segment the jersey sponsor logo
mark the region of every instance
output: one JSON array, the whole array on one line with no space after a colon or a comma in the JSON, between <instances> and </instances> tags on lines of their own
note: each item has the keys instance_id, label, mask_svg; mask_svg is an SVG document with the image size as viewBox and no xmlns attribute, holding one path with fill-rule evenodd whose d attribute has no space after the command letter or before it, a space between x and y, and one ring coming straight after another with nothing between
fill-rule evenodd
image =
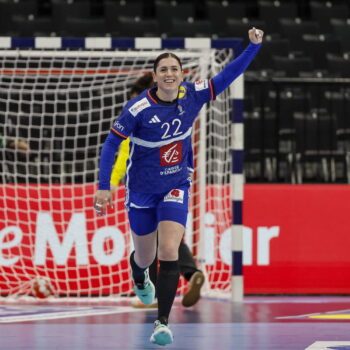
<instances>
[{"instance_id":1,"label":"jersey sponsor logo","mask_svg":"<svg viewBox=\"0 0 350 350\"><path fill-rule=\"evenodd\" d=\"M154 115L149 121L148 123L157 123L161 122L158 116L156 115Z\"/></svg>"},{"instance_id":2,"label":"jersey sponsor logo","mask_svg":"<svg viewBox=\"0 0 350 350\"><path fill-rule=\"evenodd\" d=\"M129 112L135 117L137 116L137 114L146 108L150 106L150 102L148 101L146 97L137 102L129 108Z\"/></svg>"},{"instance_id":3,"label":"jersey sponsor logo","mask_svg":"<svg viewBox=\"0 0 350 350\"><path fill-rule=\"evenodd\" d=\"M160 171L160 175L170 175L180 172L183 168L181 166L177 165L169 167L167 167L164 171Z\"/></svg>"},{"instance_id":4,"label":"jersey sponsor logo","mask_svg":"<svg viewBox=\"0 0 350 350\"><path fill-rule=\"evenodd\" d=\"M200 91L208 88L209 84L207 79L205 80L199 80L195 82L195 89L196 91Z\"/></svg>"},{"instance_id":5,"label":"jersey sponsor logo","mask_svg":"<svg viewBox=\"0 0 350 350\"><path fill-rule=\"evenodd\" d=\"M182 142L175 142L177 143L172 143L161 147L160 150L160 162L161 166L166 166L178 164L182 161Z\"/></svg>"},{"instance_id":6,"label":"jersey sponsor logo","mask_svg":"<svg viewBox=\"0 0 350 350\"><path fill-rule=\"evenodd\" d=\"M184 86L180 86L178 92L178 97L179 99L184 98L184 95L185 97L187 91L185 87Z\"/></svg>"},{"instance_id":7,"label":"jersey sponsor logo","mask_svg":"<svg viewBox=\"0 0 350 350\"><path fill-rule=\"evenodd\" d=\"M113 125L113 128L121 131L124 131L124 126L119 123L119 121L115 121Z\"/></svg>"},{"instance_id":8,"label":"jersey sponsor logo","mask_svg":"<svg viewBox=\"0 0 350 350\"><path fill-rule=\"evenodd\" d=\"M172 202L183 203L184 201L184 190L176 189L172 189L164 198L164 202Z\"/></svg>"}]
</instances>

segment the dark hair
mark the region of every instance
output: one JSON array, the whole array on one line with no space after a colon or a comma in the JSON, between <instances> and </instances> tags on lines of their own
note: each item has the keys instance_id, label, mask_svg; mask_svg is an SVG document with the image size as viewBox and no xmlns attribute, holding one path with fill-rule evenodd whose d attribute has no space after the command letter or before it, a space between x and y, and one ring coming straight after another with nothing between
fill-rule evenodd
<instances>
[{"instance_id":1,"label":"dark hair","mask_svg":"<svg viewBox=\"0 0 350 350\"><path fill-rule=\"evenodd\" d=\"M165 58L171 57L177 60L182 71L182 65L181 61L178 56L173 53L167 52L162 54L161 54L156 58L154 62L153 67L154 72L156 72L156 70L159 64L160 60L164 59Z\"/></svg>"},{"instance_id":2,"label":"dark hair","mask_svg":"<svg viewBox=\"0 0 350 350\"><path fill-rule=\"evenodd\" d=\"M136 81L133 85L130 90L130 95L136 94L138 95L146 89L151 87L154 85L153 82L153 78L152 73L148 72L149 73L146 73L138 79Z\"/></svg>"}]
</instances>

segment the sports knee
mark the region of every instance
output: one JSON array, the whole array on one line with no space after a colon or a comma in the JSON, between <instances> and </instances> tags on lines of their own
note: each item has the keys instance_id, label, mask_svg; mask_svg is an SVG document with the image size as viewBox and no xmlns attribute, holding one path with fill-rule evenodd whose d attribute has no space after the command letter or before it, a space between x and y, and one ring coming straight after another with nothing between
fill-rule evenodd
<instances>
[{"instance_id":1,"label":"sports knee","mask_svg":"<svg viewBox=\"0 0 350 350\"><path fill-rule=\"evenodd\" d=\"M159 260L168 261L173 261L178 260L178 246L174 244L169 244L159 245L158 250L158 256Z\"/></svg>"},{"instance_id":2,"label":"sports knee","mask_svg":"<svg viewBox=\"0 0 350 350\"><path fill-rule=\"evenodd\" d=\"M154 260L155 258L155 254L149 255L144 255L140 254L140 255L135 252L134 259L136 264L141 268L146 268L150 266Z\"/></svg>"}]
</instances>

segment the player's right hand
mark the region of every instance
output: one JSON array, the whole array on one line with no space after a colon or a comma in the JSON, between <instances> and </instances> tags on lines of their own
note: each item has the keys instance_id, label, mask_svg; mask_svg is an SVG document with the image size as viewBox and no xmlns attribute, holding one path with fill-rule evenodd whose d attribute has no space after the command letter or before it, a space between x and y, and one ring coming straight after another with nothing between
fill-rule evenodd
<instances>
[{"instance_id":1,"label":"player's right hand","mask_svg":"<svg viewBox=\"0 0 350 350\"><path fill-rule=\"evenodd\" d=\"M94 203L93 205L97 215L99 216L104 215L106 215L107 205L108 205L112 208L114 208L112 200L112 195L110 190L98 190L95 195L94 199Z\"/></svg>"}]
</instances>

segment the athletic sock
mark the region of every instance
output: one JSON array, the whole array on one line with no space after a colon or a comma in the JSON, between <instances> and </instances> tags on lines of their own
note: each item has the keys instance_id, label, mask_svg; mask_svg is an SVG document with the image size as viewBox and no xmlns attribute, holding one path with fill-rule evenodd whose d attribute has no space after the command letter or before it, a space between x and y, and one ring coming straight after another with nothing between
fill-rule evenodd
<instances>
[{"instance_id":1,"label":"athletic sock","mask_svg":"<svg viewBox=\"0 0 350 350\"><path fill-rule=\"evenodd\" d=\"M149 267L149 277L155 287L156 285L158 270L158 261L157 256ZM155 298L157 298L157 294L156 293Z\"/></svg>"},{"instance_id":2,"label":"athletic sock","mask_svg":"<svg viewBox=\"0 0 350 350\"><path fill-rule=\"evenodd\" d=\"M170 312L176 293L178 285L179 277L179 268L178 261L164 261L160 260L160 265L156 288L157 295L158 301L158 320L163 324L167 325Z\"/></svg>"},{"instance_id":3,"label":"athletic sock","mask_svg":"<svg viewBox=\"0 0 350 350\"><path fill-rule=\"evenodd\" d=\"M144 273L147 268L142 268L137 265L134 259L134 257L135 251L133 251L130 256L130 262L132 270L132 276L134 281L138 288L143 287L143 284L145 279L145 275Z\"/></svg>"}]
</instances>

